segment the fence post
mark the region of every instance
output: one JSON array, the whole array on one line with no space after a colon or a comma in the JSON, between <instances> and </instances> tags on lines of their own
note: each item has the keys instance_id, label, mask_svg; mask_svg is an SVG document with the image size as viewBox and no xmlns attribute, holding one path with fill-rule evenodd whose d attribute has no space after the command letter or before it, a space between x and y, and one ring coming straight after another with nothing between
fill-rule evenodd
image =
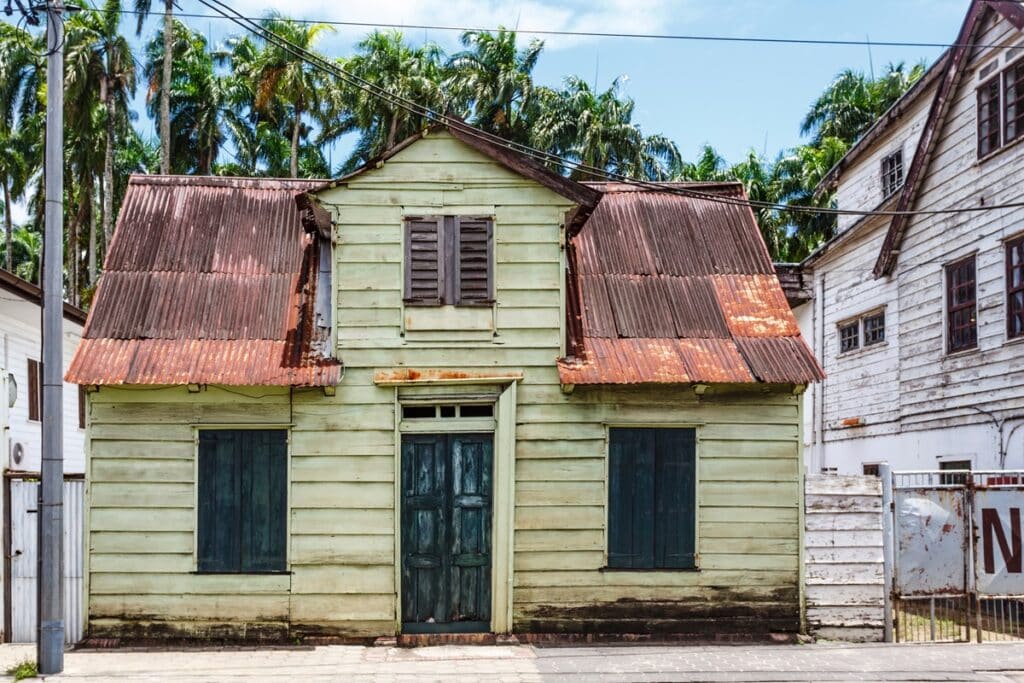
<instances>
[{"instance_id":1,"label":"fence post","mask_svg":"<svg viewBox=\"0 0 1024 683\"><path fill-rule=\"evenodd\" d=\"M893 622L892 599L894 559L893 480L890 464L882 462L879 466L879 474L882 484L883 581L884 642L893 642Z\"/></svg>"}]
</instances>

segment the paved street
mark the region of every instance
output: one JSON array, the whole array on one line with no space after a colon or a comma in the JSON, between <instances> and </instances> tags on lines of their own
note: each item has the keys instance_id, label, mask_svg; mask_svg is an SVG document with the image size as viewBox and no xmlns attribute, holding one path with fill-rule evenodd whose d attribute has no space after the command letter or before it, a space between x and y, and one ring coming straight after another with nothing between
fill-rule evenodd
<instances>
[{"instance_id":1,"label":"paved street","mask_svg":"<svg viewBox=\"0 0 1024 683\"><path fill-rule=\"evenodd\" d=\"M58 680L99 682L170 681L193 683L212 681L375 681L449 681L459 679L482 681L862 681L994 681L1024 683L1024 644L990 644L976 645L768 645L569 647L563 648L452 646L411 649L331 646L313 648L146 651L119 650L71 652L66 655L66 671ZM32 646L0 645L0 664L3 670L33 655Z\"/></svg>"}]
</instances>

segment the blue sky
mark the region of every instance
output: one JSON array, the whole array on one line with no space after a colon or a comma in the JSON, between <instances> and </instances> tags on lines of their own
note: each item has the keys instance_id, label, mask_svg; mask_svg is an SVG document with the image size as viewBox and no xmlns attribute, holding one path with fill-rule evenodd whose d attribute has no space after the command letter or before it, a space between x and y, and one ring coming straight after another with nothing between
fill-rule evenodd
<instances>
[{"instance_id":1,"label":"blue sky","mask_svg":"<svg viewBox=\"0 0 1024 683\"><path fill-rule=\"evenodd\" d=\"M557 86L566 74L579 74L604 89L615 77L624 76L624 91L636 100L636 119L647 133L660 132L675 140L686 158L694 157L703 143L710 143L728 159L737 159L751 149L771 156L800 142L798 124L810 103L838 71L847 67L870 71L872 62L877 72L889 61L933 61L942 49L872 46L853 46L822 46L565 37L545 37L546 49L534 75L539 83ZM371 2L316 0L291 0L286 6L267 0L229 2L244 14L259 15L271 8L305 19L493 27L504 24L527 32L530 28L642 33L673 33L911 42L952 42L968 5L967 0L518 0L375 0ZM341 28L323 38L318 48L331 55L347 54L367 28ZM405 32L410 41L433 40L451 52L458 49L456 32L411 29ZM219 42L236 27L222 20L189 18L184 21ZM183 12L210 13L192 0L180 0ZM138 122L144 133L153 131L152 122ZM152 20L143 33L146 38L156 27ZM344 148L334 153L337 164ZM125 32L135 29L125 21Z\"/></svg>"}]
</instances>

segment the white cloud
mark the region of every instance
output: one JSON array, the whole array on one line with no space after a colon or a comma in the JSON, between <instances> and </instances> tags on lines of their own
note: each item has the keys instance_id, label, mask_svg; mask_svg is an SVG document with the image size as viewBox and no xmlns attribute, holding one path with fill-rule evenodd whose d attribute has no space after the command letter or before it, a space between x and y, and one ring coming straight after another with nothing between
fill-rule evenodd
<instances>
[{"instance_id":1,"label":"white cloud","mask_svg":"<svg viewBox=\"0 0 1024 683\"><path fill-rule=\"evenodd\" d=\"M285 6L270 0L253 0L244 6L236 4L236 8L246 14L261 13L272 9L295 18L405 25L433 25L490 28L501 26L527 31L531 29L568 31L634 33L661 33L693 20L702 13L698 0L523 0L516 2L497 0L377 0L358 2L331 2L327 0L292 0ZM549 49L565 49L588 39L574 36L550 36L541 36ZM428 38L445 45L454 44L458 36L456 32L429 31ZM371 28L361 27L337 27L338 37L353 39L365 34ZM410 38L422 38L423 31L410 29Z\"/></svg>"}]
</instances>

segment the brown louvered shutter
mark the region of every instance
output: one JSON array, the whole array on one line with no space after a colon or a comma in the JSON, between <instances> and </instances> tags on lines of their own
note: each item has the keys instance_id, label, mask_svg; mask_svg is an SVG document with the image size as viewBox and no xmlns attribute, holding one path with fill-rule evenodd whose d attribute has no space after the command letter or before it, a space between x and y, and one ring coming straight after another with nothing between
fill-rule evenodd
<instances>
[{"instance_id":1,"label":"brown louvered shutter","mask_svg":"<svg viewBox=\"0 0 1024 683\"><path fill-rule=\"evenodd\" d=\"M490 219L459 217L455 219L457 254L455 268L455 303L459 305L479 305L492 303L493 297L493 223Z\"/></svg>"},{"instance_id":2,"label":"brown louvered shutter","mask_svg":"<svg viewBox=\"0 0 1024 683\"><path fill-rule=\"evenodd\" d=\"M31 421L41 421L41 406L42 402L41 397L41 382L42 364L34 359L28 359L27 363L28 367L28 386L27 390L28 412L28 419Z\"/></svg>"},{"instance_id":3,"label":"brown louvered shutter","mask_svg":"<svg viewBox=\"0 0 1024 683\"><path fill-rule=\"evenodd\" d=\"M444 289L444 267L443 250L441 242L441 217L418 217L405 219L405 258L406 262L404 296L406 303L428 305L440 305Z\"/></svg>"}]
</instances>

